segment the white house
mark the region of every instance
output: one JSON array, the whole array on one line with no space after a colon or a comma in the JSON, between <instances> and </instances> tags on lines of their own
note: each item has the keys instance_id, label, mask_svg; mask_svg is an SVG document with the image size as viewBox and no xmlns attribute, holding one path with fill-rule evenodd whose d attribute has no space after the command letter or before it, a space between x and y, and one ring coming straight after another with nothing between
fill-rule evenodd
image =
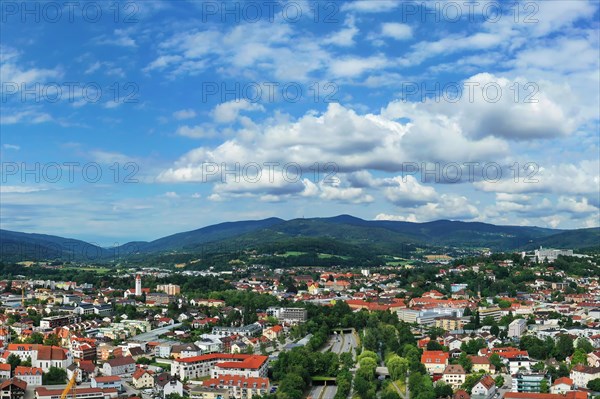
<instances>
[{"instance_id":1,"label":"white house","mask_svg":"<svg viewBox=\"0 0 600 399\"><path fill-rule=\"evenodd\" d=\"M28 386L32 386L36 385L38 386L42 385L42 379L43 371L41 368L21 366L17 366L14 371L14 376L18 378L23 381L27 382Z\"/></svg>"},{"instance_id":2,"label":"white house","mask_svg":"<svg viewBox=\"0 0 600 399\"><path fill-rule=\"evenodd\" d=\"M492 398L496 392L497 388L494 380L490 375L485 375L478 381L472 389L472 396L476 396L487 399Z\"/></svg>"},{"instance_id":3,"label":"white house","mask_svg":"<svg viewBox=\"0 0 600 399\"><path fill-rule=\"evenodd\" d=\"M109 376L117 376L126 374L130 374L135 372L136 367L134 359L131 357L117 357L119 358L109 359L104 363L102 371L104 375Z\"/></svg>"},{"instance_id":4,"label":"white house","mask_svg":"<svg viewBox=\"0 0 600 399\"><path fill-rule=\"evenodd\" d=\"M572 391L573 381L571 378L566 377L562 377L555 380L550 389L550 393L555 394L563 394L569 391Z\"/></svg>"}]
</instances>

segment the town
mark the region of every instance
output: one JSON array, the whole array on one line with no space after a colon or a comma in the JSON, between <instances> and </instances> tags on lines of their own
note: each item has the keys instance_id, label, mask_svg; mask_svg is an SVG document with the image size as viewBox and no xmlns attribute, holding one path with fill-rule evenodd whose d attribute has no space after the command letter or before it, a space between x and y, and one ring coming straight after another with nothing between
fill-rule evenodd
<instances>
[{"instance_id":1,"label":"town","mask_svg":"<svg viewBox=\"0 0 600 399\"><path fill-rule=\"evenodd\" d=\"M600 287L597 255L580 255L565 251L540 248L532 253L489 254L458 259L437 255L395 262L378 268L306 267L272 269L258 263L237 263L227 271L145 268L112 269L81 265L79 274L63 265L39 262L16 265L23 274L0 281L0 372L2 399L111 399L115 398L166 399L336 398L497 399L590 399L600 391ZM71 275L72 279L39 278L43 275ZM257 262L262 258L253 254L248 258Z\"/></svg>"}]
</instances>

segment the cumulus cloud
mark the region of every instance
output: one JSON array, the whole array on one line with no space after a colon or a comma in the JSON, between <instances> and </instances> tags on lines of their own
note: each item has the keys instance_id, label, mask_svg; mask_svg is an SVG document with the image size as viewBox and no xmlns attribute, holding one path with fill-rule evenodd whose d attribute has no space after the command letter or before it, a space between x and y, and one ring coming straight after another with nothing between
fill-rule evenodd
<instances>
[{"instance_id":1,"label":"cumulus cloud","mask_svg":"<svg viewBox=\"0 0 600 399\"><path fill-rule=\"evenodd\" d=\"M214 120L218 123L230 123L236 121L242 111L263 111L265 110L263 106L257 103L253 103L247 100L244 99L240 100L234 100L217 105L213 110L212 113Z\"/></svg>"},{"instance_id":2,"label":"cumulus cloud","mask_svg":"<svg viewBox=\"0 0 600 399\"><path fill-rule=\"evenodd\" d=\"M406 24L394 22L388 23L383 23L381 27L381 36L388 37L397 40L404 40L412 38L412 30L411 26Z\"/></svg>"}]
</instances>

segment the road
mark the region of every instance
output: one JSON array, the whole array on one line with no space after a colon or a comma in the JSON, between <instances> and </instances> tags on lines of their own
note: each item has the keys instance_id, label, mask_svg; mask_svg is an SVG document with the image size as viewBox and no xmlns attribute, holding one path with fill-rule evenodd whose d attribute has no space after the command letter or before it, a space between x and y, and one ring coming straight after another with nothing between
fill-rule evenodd
<instances>
[{"instance_id":1,"label":"road","mask_svg":"<svg viewBox=\"0 0 600 399\"><path fill-rule=\"evenodd\" d=\"M156 340L159 336L169 331L174 328L176 328L182 325L182 323L177 323L172 325L171 325L151 330L151 331L140 334L132 337L133 340L140 341L144 341L148 342Z\"/></svg>"},{"instance_id":2,"label":"road","mask_svg":"<svg viewBox=\"0 0 600 399\"><path fill-rule=\"evenodd\" d=\"M337 391L337 387L332 385L330 386L328 386L324 387L324 390L323 395L321 399L333 399L335 396Z\"/></svg>"},{"instance_id":3,"label":"road","mask_svg":"<svg viewBox=\"0 0 600 399\"><path fill-rule=\"evenodd\" d=\"M347 333L343 334L337 334L331 335L326 345L320 350L323 352L331 351L338 354L346 352L350 352L355 360L356 354L354 349L358 346L356 339L353 333ZM314 399L333 399L337 391L337 387L333 385L328 386L316 385L310 391L308 396Z\"/></svg>"}]
</instances>

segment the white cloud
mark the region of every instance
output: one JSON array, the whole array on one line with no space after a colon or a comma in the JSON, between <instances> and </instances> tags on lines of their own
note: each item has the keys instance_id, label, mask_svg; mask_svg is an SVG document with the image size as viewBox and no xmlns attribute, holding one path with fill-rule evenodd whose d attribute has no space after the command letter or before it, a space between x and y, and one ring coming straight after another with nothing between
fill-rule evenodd
<instances>
[{"instance_id":1,"label":"white cloud","mask_svg":"<svg viewBox=\"0 0 600 399\"><path fill-rule=\"evenodd\" d=\"M385 180L387 186L383 191L383 192L387 200L398 206L403 206L410 207L435 201L437 200L438 195L433 187L421 185L414 176L409 175L404 177L400 176Z\"/></svg>"},{"instance_id":2,"label":"white cloud","mask_svg":"<svg viewBox=\"0 0 600 399\"><path fill-rule=\"evenodd\" d=\"M3 148L10 150L14 150L16 151L20 150L21 147L18 145L11 144L5 143L4 145L3 143Z\"/></svg>"},{"instance_id":3,"label":"white cloud","mask_svg":"<svg viewBox=\"0 0 600 399\"><path fill-rule=\"evenodd\" d=\"M191 138L202 138L211 137L216 134L214 129L211 125L205 124L193 126L184 125L177 128L176 133L178 135Z\"/></svg>"},{"instance_id":4,"label":"white cloud","mask_svg":"<svg viewBox=\"0 0 600 399\"><path fill-rule=\"evenodd\" d=\"M523 171L524 165L519 165L520 172L515 183L514 173L499 181L485 180L473 183L476 188L486 192L494 192L514 194L541 193L548 193L582 195L598 195L600 184L600 160L585 160L577 164L559 164L547 166L536 164L527 171Z\"/></svg>"},{"instance_id":5,"label":"white cloud","mask_svg":"<svg viewBox=\"0 0 600 399\"><path fill-rule=\"evenodd\" d=\"M412 30L411 26L403 23L389 22L391 23L383 23L381 27L381 36L388 37L397 40L406 40L412 38Z\"/></svg>"},{"instance_id":6,"label":"white cloud","mask_svg":"<svg viewBox=\"0 0 600 399\"><path fill-rule=\"evenodd\" d=\"M345 20L344 26L345 27L338 31L331 34L327 37L322 40L322 44L330 44L342 47L347 47L355 45L354 37L359 33L359 29L356 26L354 17L350 16Z\"/></svg>"},{"instance_id":7,"label":"white cloud","mask_svg":"<svg viewBox=\"0 0 600 399\"><path fill-rule=\"evenodd\" d=\"M53 121L52 116L46 113L37 111L29 110L7 113L8 110L4 110L4 111L0 116L0 124L9 125L21 123L32 124L38 124Z\"/></svg>"},{"instance_id":8,"label":"white cloud","mask_svg":"<svg viewBox=\"0 0 600 399\"><path fill-rule=\"evenodd\" d=\"M383 55L365 57L351 56L332 60L329 65L329 69L333 77L348 78L358 77L366 72L382 68L389 64L387 60Z\"/></svg>"},{"instance_id":9,"label":"white cloud","mask_svg":"<svg viewBox=\"0 0 600 399\"><path fill-rule=\"evenodd\" d=\"M361 13L378 13L385 12L393 10L401 5L401 2L394 0L359 0L355 1L349 1L342 4L341 11L349 11Z\"/></svg>"},{"instance_id":10,"label":"white cloud","mask_svg":"<svg viewBox=\"0 0 600 399\"><path fill-rule=\"evenodd\" d=\"M218 123L232 123L238 119L239 115L242 111L264 111L265 109L263 106L257 103L253 103L247 100L244 99L240 100L234 100L227 102L219 104L213 109L212 113L214 120Z\"/></svg>"},{"instance_id":11,"label":"white cloud","mask_svg":"<svg viewBox=\"0 0 600 399\"><path fill-rule=\"evenodd\" d=\"M95 38L95 43L103 45L112 45L131 48L137 47L137 42L131 37L132 29L115 29L112 35L102 35Z\"/></svg>"},{"instance_id":12,"label":"white cloud","mask_svg":"<svg viewBox=\"0 0 600 399\"><path fill-rule=\"evenodd\" d=\"M173 113L173 117L178 120L182 120L194 118L196 116L196 112L194 110L190 109L183 109L176 111Z\"/></svg>"}]
</instances>

